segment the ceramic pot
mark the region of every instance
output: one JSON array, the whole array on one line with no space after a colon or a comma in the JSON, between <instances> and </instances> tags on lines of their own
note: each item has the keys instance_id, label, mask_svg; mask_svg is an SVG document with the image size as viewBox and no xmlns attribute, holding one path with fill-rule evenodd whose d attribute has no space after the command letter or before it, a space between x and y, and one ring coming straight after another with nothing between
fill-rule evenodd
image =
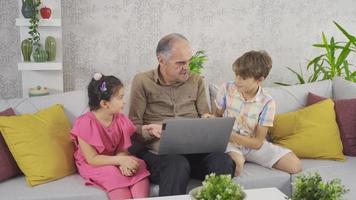
<instances>
[{"instance_id":1,"label":"ceramic pot","mask_svg":"<svg viewBox=\"0 0 356 200\"><path fill-rule=\"evenodd\" d=\"M21 45L21 49L23 57L23 61L26 62L30 62L31 60L32 48L32 44L30 40L28 39L26 39L22 41Z\"/></svg>"},{"instance_id":2,"label":"ceramic pot","mask_svg":"<svg viewBox=\"0 0 356 200\"><path fill-rule=\"evenodd\" d=\"M50 36L48 36L45 41L45 49L48 55L48 61L54 61L56 56L56 41L54 37Z\"/></svg>"},{"instance_id":3,"label":"ceramic pot","mask_svg":"<svg viewBox=\"0 0 356 200\"><path fill-rule=\"evenodd\" d=\"M25 19L26 18L30 18L34 11L33 4L30 0L22 0L22 5L21 12Z\"/></svg>"},{"instance_id":4,"label":"ceramic pot","mask_svg":"<svg viewBox=\"0 0 356 200\"><path fill-rule=\"evenodd\" d=\"M37 48L36 48L32 56L33 56L34 61L37 62L46 62L48 58L47 52L43 49L44 48L39 47Z\"/></svg>"}]
</instances>

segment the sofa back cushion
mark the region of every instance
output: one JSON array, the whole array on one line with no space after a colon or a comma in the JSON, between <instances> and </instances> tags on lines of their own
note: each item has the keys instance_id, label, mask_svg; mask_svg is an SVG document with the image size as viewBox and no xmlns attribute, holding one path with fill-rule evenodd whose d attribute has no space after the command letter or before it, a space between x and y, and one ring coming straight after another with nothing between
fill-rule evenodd
<instances>
[{"instance_id":1,"label":"sofa back cushion","mask_svg":"<svg viewBox=\"0 0 356 200\"><path fill-rule=\"evenodd\" d=\"M334 100L335 105L336 119L338 124L343 145L343 151L345 155L354 156L356 156L356 98L354 99L344 99ZM309 93L308 98L307 105L310 105L326 99L326 98L316 95L312 93Z\"/></svg>"},{"instance_id":2,"label":"sofa back cushion","mask_svg":"<svg viewBox=\"0 0 356 200\"><path fill-rule=\"evenodd\" d=\"M11 107L15 110L17 114L32 113L38 112L40 110L48 107L54 104L60 104L64 106L65 113L71 122L73 123L74 119L84 113L88 110L88 105L87 90L79 90L57 94L45 96L37 97L25 98L2 100L0 100L0 110Z\"/></svg>"},{"instance_id":3,"label":"sofa back cushion","mask_svg":"<svg viewBox=\"0 0 356 200\"><path fill-rule=\"evenodd\" d=\"M306 103L308 92L312 92L319 95L324 96L329 98L332 97L332 80L327 80L311 83L300 85L287 86L269 87L264 88L272 97L276 103L276 114L283 113L294 111L300 109L304 107Z\"/></svg>"},{"instance_id":4,"label":"sofa back cushion","mask_svg":"<svg viewBox=\"0 0 356 200\"><path fill-rule=\"evenodd\" d=\"M1 133L0 134L0 182L8 179L21 173L21 172L16 163L5 142ZM0 112L0 116L10 116L15 115L13 109L9 108L5 110Z\"/></svg>"},{"instance_id":5,"label":"sofa back cushion","mask_svg":"<svg viewBox=\"0 0 356 200\"><path fill-rule=\"evenodd\" d=\"M337 100L340 99L351 99L356 98L356 83L354 83L350 81L344 80L343 78L337 77L333 79L333 99ZM312 92L320 96L326 97L328 97L317 93L316 93Z\"/></svg>"}]
</instances>

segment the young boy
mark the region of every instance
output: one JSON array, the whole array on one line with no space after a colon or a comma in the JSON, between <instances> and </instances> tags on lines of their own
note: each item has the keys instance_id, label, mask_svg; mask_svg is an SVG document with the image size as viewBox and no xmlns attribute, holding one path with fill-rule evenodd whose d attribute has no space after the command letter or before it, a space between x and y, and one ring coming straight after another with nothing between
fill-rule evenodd
<instances>
[{"instance_id":1,"label":"young boy","mask_svg":"<svg viewBox=\"0 0 356 200\"><path fill-rule=\"evenodd\" d=\"M272 127L275 113L275 103L271 96L264 91L261 86L262 81L267 77L272 67L272 61L270 56L264 51L251 51L244 54L233 63L233 70L236 75L235 81L228 82L222 85L218 93L215 101L217 108L217 115L222 116L235 117L236 119L226 152L234 161L236 165L235 176L237 176L241 173L245 161L253 162L268 168L275 168L290 173L296 173L301 171L301 162L291 150L273 144L265 140L269 127Z\"/></svg>"}]
</instances>

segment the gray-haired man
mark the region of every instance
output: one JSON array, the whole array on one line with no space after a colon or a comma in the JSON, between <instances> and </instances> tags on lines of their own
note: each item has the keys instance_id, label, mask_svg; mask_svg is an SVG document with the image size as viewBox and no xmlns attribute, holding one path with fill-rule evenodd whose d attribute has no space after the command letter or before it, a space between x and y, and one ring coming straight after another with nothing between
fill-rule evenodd
<instances>
[{"instance_id":1,"label":"gray-haired man","mask_svg":"<svg viewBox=\"0 0 356 200\"><path fill-rule=\"evenodd\" d=\"M156 51L157 58L159 63L158 68L142 73L136 75L133 80L131 91L131 95L129 117L137 127L139 139L139 143L146 145L147 149L136 154L145 161L151 174L150 179L152 183L159 184L160 189L159 196L185 194L187 185L190 177L202 180L208 174L214 172L218 174L229 174L233 175L235 167L233 161L224 153L195 154L187 155L157 155L162 121L167 118L184 117L190 118L203 117L209 114L209 110L206 97L204 84L203 80L200 76L189 74L189 63L192 56L192 51L188 41L182 34L173 33L162 38L159 42ZM140 131L141 127L147 130L148 134L144 134Z\"/></svg>"}]
</instances>

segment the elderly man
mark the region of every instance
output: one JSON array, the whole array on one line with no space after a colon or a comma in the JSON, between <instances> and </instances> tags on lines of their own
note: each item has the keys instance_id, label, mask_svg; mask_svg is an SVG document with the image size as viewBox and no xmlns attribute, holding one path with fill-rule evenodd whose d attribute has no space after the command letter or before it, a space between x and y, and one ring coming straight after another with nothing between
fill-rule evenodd
<instances>
[{"instance_id":1,"label":"elderly man","mask_svg":"<svg viewBox=\"0 0 356 200\"><path fill-rule=\"evenodd\" d=\"M134 78L132 84L129 117L137 127L137 140L148 148L136 154L145 161L151 174L150 179L152 183L159 184L159 196L185 194L190 177L203 180L206 175L213 172L217 174L228 174L233 175L235 167L233 161L225 154L216 152L204 154L176 155L157 155L157 153L163 120L168 118L183 117L189 118L204 117L210 114L207 102L203 79L197 75L193 75L189 73L189 63L192 56L192 51L188 41L182 34L173 33L162 38L159 42L156 51L157 58L159 64L157 68L143 73L137 74ZM147 134L143 134L141 127L147 131Z\"/></svg>"}]
</instances>

